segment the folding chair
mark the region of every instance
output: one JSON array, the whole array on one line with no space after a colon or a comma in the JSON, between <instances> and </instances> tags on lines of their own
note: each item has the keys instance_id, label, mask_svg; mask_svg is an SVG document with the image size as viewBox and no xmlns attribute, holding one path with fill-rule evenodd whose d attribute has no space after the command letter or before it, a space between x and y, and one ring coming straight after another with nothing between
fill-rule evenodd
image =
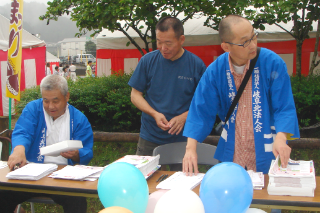
<instances>
[{"instance_id":1,"label":"folding chair","mask_svg":"<svg viewBox=\"0 0 320 213\"><path fill-rule=\"evenodd\" d=\"M153 151L153 156L160 154L160 158L159 163L160 165L177 164L182 164L183 158L185 154L187 142L175 142L177 143L172 143L163 145L156 147ZM218 160L213 158L214 154L216 150L216 146L210 145L211 144L198 143L197 146L198 164L201 165L215 165L219 163L219 161Z\"/></svg>"}]
</instances>

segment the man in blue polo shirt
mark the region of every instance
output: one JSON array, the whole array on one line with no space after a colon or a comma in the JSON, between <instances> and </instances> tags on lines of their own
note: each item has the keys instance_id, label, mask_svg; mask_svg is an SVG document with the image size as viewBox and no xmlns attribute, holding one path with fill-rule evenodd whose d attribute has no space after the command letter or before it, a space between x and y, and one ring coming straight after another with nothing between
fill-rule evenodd
<instances>
[{"instance_id":1,"label":"man in blue polo shirt","mask_svg":"<svg viewBox=\"0 0 320 213\"><path fill-rule=\"evenodd\" d=\"M132 87L131 100L134 105L142 111L140 135L136 155L152 155L153 149L158 146L169 143L187 141L186 137L182 136L182 132L187 116L189 107L195 90L200 79L206 68L202 60L190 52L182 48L185 39L183 25L179 19L172 17L165 17L159 21L156 27L156 34L158 50L149 53L142 57L128 84Z\"/></svg>"}]
</instances>

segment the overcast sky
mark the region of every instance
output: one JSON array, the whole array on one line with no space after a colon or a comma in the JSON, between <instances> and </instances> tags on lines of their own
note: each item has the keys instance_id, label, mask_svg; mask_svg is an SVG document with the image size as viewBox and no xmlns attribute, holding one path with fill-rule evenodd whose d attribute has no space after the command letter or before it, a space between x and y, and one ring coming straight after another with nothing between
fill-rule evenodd
<instances>
[{"instance_id":1,"label":"overcast sky","mask_svg":"<svg viewBox=\"0 0 320 213\"><path fill-rule=\"evenodd\" d=\"M24 2L37 2L47 4L48 1L52 2L51 1L53 0L24 0ZM9 3L10 5L11 1L12 0L0 0L0 6L4 5Z\"/></svg>"}]
</instances>

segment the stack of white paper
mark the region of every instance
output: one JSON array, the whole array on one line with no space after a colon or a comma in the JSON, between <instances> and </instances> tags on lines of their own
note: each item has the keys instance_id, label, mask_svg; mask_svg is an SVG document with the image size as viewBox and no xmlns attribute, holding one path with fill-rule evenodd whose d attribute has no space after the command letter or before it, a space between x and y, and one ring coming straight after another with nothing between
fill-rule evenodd
<instances>
[{"instance_id":1,"label":"stack of white paper","mask_svg":"<svg viewBox=\"0 0 320 213\"><path fill-rule=\"evenodd\" d=\"M4 168L8 166L6 161L0 161L0 169Z\"/></svg>"},{"instance_id":2,"label":"stack of white paper","mask_svg":"<svg viewBox=\"0 0 320 213\"><path fill-rule=\"evenodd\" d=\"M46 176L57 169L58 166L55 164L46 164L34 163L30 163L20 168L8 173L6 176L9 179L32 180L38 180Z\"/></svg>"},{"instance_id":3,"label":"stack of white paper","mask_svg":"<svg viewBox=\"0 0 320 213\"><path fill-rule=\"evenodd\" d=\"M269 176L268 193L271 195L280 195L301 196L305 196L314 197L314 191L316 187L315 174L314 165L313 161L294 161L290 159L287 168L282 168L280 163L279 157L274 161L272 163L269 172Z\"/></svg>"},{"instance_id":4,"label":"stack of white paper","mask_svg":"<svg viewBox=\"0 0 320 213\"><path fill-rule=\"evenodd\" d=\"M249 170L247 171L252 181L253 185L253 189L262 190L263 187L264 189L264 176L262 172L254 172L253 170Z\"/></svg>"},{"instance_id":5,"label":"stack of white paper","mask_svg":"<svg viewBox=\"0 0 320 213\"><path fill-rule=\"evenodd\" d=\"M52 173L49 177L54 178L62 179L77 180L83 180L87 178L90 178L86 180L96 180L104 169L104 167L96 167L92 166L78 165L72 166L68 165L62 169ZM92 178L94 179L89 179Z\"/></svg>"},{"instance_id":6,"label":"stack of white paper","mask_svg":"<svg viewBox=\"0 0 320 213\"><path fill-rule=\"evenodd\" d=\"M161 182L155 187L158 189L171 189L178 188L191 189L195 188L198 184L200 184L205 174L203 173L199 173L195 176L196 175L191 176L187 176L182 172L176 172L168 178Z\"/></svg>"},{"instance_id":7,"label":"stack of white paper","mask_svg":"<svg viewBox=\"0 0 320 213\"><path fill-rule=\"evenodd\" d=\"M65 140L67 141L63 141L44 147L40 148L40 154L46 156L51 156L55 157L59 156L61 152L64 152L71 151L83 148L83 146L82 141L78 140Z\"/></svg>"},{"instance_id":8,"label":"stack of white paper","mask_svg":"<svg viewBox=\"0 0 320 213\"><path fill-rule=\"evenodd\" d=\"M145 177L151 176L150 175L150 173L152 173L157 170L160 166L159 163L160 155L154 156L145 156L131 155L127 155L122 158L121 158L114 162L125 162L133 165L140 170Z\"/></svg>"}]
</instances>

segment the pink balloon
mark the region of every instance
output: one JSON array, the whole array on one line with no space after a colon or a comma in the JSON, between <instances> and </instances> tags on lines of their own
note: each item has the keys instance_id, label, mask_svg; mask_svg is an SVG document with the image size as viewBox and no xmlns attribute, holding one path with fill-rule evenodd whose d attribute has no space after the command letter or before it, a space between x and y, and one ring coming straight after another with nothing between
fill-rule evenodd
<instances>
[{"instance_id":1,"label":"pink balloon","mask_svg":"<svg viewBox=\"0 0 320 213\"><path fill-rule=\"evenodd\" d=\"M170 190L164 190L160 189L162 190L158 190L149 195L148 203L147 208L145 213L154 213L154 210L157 203L160 198L168 191Z\"/></svg>"}]
</instances>

